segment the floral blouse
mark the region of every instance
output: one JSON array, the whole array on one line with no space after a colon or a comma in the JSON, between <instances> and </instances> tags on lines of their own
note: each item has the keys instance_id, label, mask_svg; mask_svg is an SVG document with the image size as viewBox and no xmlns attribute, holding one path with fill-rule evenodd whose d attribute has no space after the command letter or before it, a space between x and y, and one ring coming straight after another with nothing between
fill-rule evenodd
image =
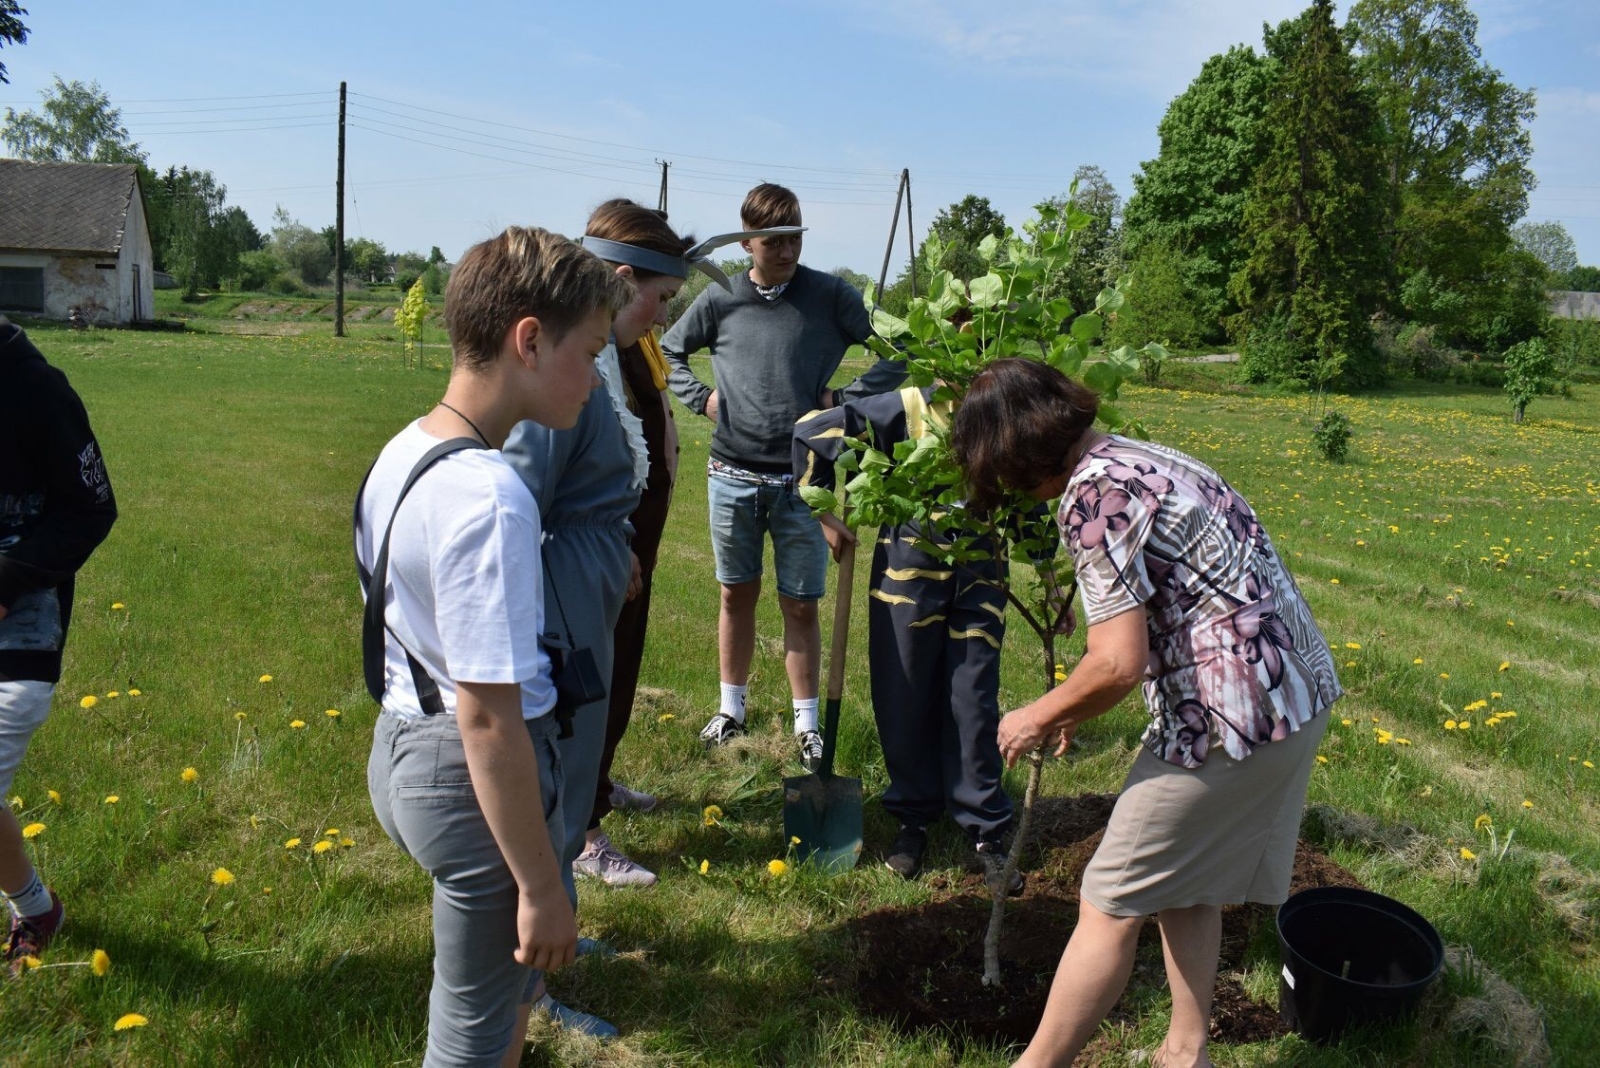
<instances>
[{"instance_id":1,"label":"floral blouse","mask_svg":"<svg viewBox=\"0 0 1600 1068\"><path fill-rule=\"evenodd\" d=\"M1095 624L1142 605L1148 613L1150 656L1143 692L1153 720L1142 741L1160 759L1188 768L1199 767L1214 746L1241 760L1260 745L1281 739L1329 707L1342 693L1326 641L1253 510L1216 472L1198 461L1165 446L1109 435L1085 454L1070 477L1057 517L1064 543L1072 556L1088 623Z\"/></svg>"}]
</instances>

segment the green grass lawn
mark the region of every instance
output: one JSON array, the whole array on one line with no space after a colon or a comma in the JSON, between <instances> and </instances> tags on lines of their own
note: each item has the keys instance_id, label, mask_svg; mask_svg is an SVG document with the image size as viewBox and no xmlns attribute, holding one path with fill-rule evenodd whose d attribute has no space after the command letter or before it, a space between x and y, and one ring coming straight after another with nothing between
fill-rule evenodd
<instances>
[{"instance_id":1,"label":"green grass lawn","mask_svg":"<svg viewBox=\"0 0 1600 1068\"><path fill-rule=\"evenodd\" d=\"M115 1064L386 1065L420 1060L429 980L429 882L375 826L363 774L375 709L360 684L357 589L350 558L350 498L382 442L439 397L444 370L402 368L393 327L364 326L337 342L321 323L291 336L32 331L84 397L103 446L123 517L82 575L64 682L14 788L21 820L46 824L31 846L70 911L52 966L110 953L110 975L64 966L30 973L0 991L0 1061L7 1065ZM1124 403L1159 439L1213 464L1258 508L1338 654L1345 687L1311 789L1308 835L1371 887L1412 904L1478 963L1430 1007L1426 1025L1362 1033L1323 1049L1294 1038L1212 1050L1218 1065L1510 1064L1511 1020L1543 1020L1555 1064L1590 1063L1600 1040L1600 976L1590 950L1600 893L1600 683L1600 388L1536 401L1516 428L1499 393L1412 385L1379 396L1335 399L1357 430L1351 463L1329 466L1309 449L1313 398L1257 396L1227 381L1228 367L1173 367L1171 388L1129 390ZM867 856L858 871L836 880L766 870L784 852L777 782L793 765L775 603L764 604L751 697L752 740L738 751L703 754L695 733L716 704L715 610L702 478L709 424L680 411L684 471L660 563L642 698L618 764L621 780L663 796L661 811L609 820L617 844L662 875L648 892L584 888L580 925L624 951L555 976L556 993L619 1023L626 1037L606 1050L540 1030L524 1063L635 1065L1006 1065L1008 1051L900 1031L860 1011L847 987L823 979L847 971L855 949L842 924L874 907L930 901L940 890L897 880L875 860L894 825L869 799ZM1048 765L1045 787L1055 795L1117 788L1145 716L1130 703L1083 730L1071 758ZM859 576L840 768L862 776L870 799L885 783L866 697L864 566ZM1120 1064L1160 1040L1167 1004L1158 965L1143 959L1129 996L1136 1023L1106 1030L1104 1064ZM1007 645L1005 704L1037 696L1038 652L1019 623ZM1276 997L1276 946L1265 931L1248 954L1245 987L1263 1002ZM963 864L960 837L946 825L933 839L933 868ZM148 1026L115 1033L115 1020L135 1011ZM701 818L710 803L726 814L714 827Z\"/></svg>"}]
</instances>

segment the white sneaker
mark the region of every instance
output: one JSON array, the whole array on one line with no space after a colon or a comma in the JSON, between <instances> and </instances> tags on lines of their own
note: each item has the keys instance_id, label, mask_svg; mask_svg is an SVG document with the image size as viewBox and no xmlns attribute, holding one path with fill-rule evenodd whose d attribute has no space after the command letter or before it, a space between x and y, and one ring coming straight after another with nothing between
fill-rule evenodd
<instances>
[{"instance_id":1,"label":"white sneaker","mask_svg":"<svg viewBox=\"0 0 1600 1068\"><path fill-rule=\"evenodd\" d=\"M606 1041L614 1040L620 1034L615 1026L596 1016L572 1009L555 1000L547 993L532 1003L532 1012L549 1016L557 1026L564 1030Z\"/></svg>"},{"instance_id":2,"label":"white sneaker","mask_svg":"<svg viewBox=\"0 0 1600 1068\"><path fill-rule=\"evenodd\" d=\"M657 875L628 858L613 846L606 834L600 833L572 863L573 871L576 876L599 878L609 886L651 886L657 882Z\"/></svg>"},{"instance_id":3,"label":"white sneaker","mask_svg":"<svg viewBox=\"0 0 1600 1068\"><path fill-rule=\"evenodd\" d=\"M657 806L658 800L656 796L645 792L633 790L615 781L609 796L611 807L615 810L633 809L642 812L649 812Z\"/></svg>"}]
</instances>

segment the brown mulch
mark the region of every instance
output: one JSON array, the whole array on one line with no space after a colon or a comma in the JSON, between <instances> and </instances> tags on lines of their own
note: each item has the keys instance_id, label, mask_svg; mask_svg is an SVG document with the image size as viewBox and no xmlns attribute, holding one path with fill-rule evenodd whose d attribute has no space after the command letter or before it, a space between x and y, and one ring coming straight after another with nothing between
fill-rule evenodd
<instances>
[{"instance_id":1,"label":"brown mulch","mask_svg":"<svg viewBox=\"0 0 1600 1068\"><path fill-rule=\"evenodd\" d=\"M962 1041L974 1038L1010 1043L1026 1043L1038 1024L1059 959L1076 923L1080 875L1099 843L1116 796L1084 795L1077 797L1039 799L1022 863L1028 879L1022 895L1008 901L1001 945L1003 986L997 990L982 986L983 942L991 906L982 877L976 873L929 877L937 899L919 906L881 909L854 919L847 926L857 941L850 974L837 977L854 988L865 1009L907 1031L942 1029ZM1259 1042L1287 1033L1275 1006L1251 1001L1233 973L1239 972L1255 932L1272 921L1272 910L1261 905L1224 908L1221 959L1211 1024L1212 1038L1232 1044ZM1297 849L1291 892L1315 886L1361 886L1354 876L1302 841ZM1159 934L1153 922L1142 933L1141 947L1159 946ZM1165 982L1159 964L1149 982ZM1145 981L1137 970L1134 983Z\"/></svg>"}]
</instances>

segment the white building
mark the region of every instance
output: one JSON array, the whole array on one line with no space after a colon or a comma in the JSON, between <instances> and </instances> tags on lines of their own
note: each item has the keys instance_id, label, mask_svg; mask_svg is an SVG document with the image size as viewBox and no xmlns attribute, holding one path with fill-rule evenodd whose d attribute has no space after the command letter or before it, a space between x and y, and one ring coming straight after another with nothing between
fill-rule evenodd
<instances>
[{"instance_id":1,"label":"white building","mask_svg":"<svg viewBox=\"0 0 1600 1068\"><path fill-rule=\"evenodd\" d=\"M152 250L142 193L135 165L39 162L0 159L0 311L65 320L75 307L86 321L107 326L154 318Z\"/></svg>"}]
</instances>

